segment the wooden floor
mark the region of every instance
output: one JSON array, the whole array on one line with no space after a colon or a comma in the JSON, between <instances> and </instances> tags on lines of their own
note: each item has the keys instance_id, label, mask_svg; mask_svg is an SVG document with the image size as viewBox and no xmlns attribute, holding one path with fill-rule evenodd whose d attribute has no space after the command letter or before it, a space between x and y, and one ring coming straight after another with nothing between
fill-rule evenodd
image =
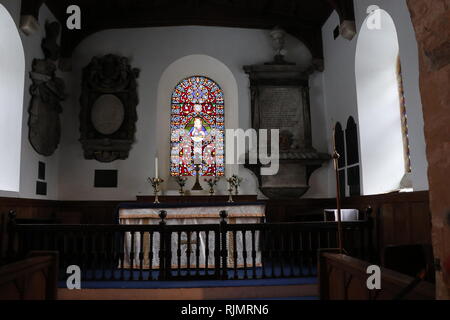
<instances>
[{"instance_id":1,"label":"wooden floor","mask_svg":"<svg viewBox=\"0 0 450 320\"><path fill-rule=\"evenodd\" d=\"M302 285L276 286L225 287L207 288L188 288L166 289L84 289L78 290L58 289L58 299L61 300L221 300L244 299L280 298L299 297L305 297L318 296L318 286L315 284L304 284Z\"/></svg>"}]
</instances>

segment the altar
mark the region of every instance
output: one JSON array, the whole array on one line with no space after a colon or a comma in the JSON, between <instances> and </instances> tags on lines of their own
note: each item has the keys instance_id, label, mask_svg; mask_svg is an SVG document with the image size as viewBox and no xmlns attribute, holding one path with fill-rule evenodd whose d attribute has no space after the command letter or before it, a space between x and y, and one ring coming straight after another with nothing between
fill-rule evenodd
<instances>
[{"instance_id":1,"label":"altar","mask_svg":"<svg viewBox=\"0 0 450 320\"><path fill-rule=\"evenodd\" d=\"M225 203L181 203L173 204L129 203L121 204L118 209L118 219L120 224L139 225L158 225L161 220L159 214L162 209L168 213L165 220L167 226L174 225L208 225L220 223L220 212L224 210L228 213L227 224L256 224L264 222L265 216L265 204L261 202ZM197 257L195 252L199 252L199 268L214 268L214 256L215 240L214 235L208 234L208 240L206 232L183 232L179 235L174 232L171 236L172 268L191 268L196 265ZM151 240L149 232L144 235L142 246L140 237L134 237L134 250L132 250L132 236L129 232L125 234L124 247L125 257L124 268L139 268L141 263L138 258L143 250L143 268L159 268L160 233L154 233ZM228 266L232 268L235 264L233 253L236 249L238 253L236 264L238 268L245 266L254 266L251 257L252 243L255 243L255 249L256 253L255 266L261 266L261 254L258 230L255 234L255 241L252 242L250 231L245 234L237 233L235 240L232 232L227 232ZM244 247L247 252L247 261L242 260ZM134 252L135 261L130 261L130 251ZM181 256L178 258L178 251L181 247Z\"/></svg>"}]
</instances>

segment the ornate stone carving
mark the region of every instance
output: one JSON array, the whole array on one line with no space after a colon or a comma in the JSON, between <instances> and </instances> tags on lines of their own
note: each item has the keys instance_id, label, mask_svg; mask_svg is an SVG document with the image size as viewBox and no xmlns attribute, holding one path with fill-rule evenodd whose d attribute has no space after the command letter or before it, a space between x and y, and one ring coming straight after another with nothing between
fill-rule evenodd
<instances>
[{"instance_id":1,"label":"ornate stone carving","mask_svg":"<svg viewBox=\"0 0 450 320\"><path fill-rule=\"evenodd\" d=\"M59 48L56 42L59 32L59 25L56 21L46 25L47 34L47 38L43 40L42 45L46 59L34 59L30 76L32 83L30 91L32 97L29 109L29 119L28 123L29 129L29 140L34 149L40 154L45 156L49 156L53 154L57 148L60 140L61 130L59 115L62 111L60 102L64 100L66 96L64 92L65 88L64 81L56 76L56 66L54 62L59 58Z\"/></svg>"},{"instance_id":2,"label":"ornate stone carving","mask_svg":"<svg viewBox=\"0 0 450 320\"><path fill-rule=\"evenodd\" d=\"M274 176L260 176L261 165L245 165L258 176L261 192L269 198L295 198L301 196L309 190L309 179L312 173L324 163L331 159L328 154L318 153L312 146L308 80L308 73L296 65L285 62L277 49L274 62L268 63L263 65L245 66L244 70L250 76L253 121L251 126L255 129L279 129L280 165L278 174Z\"/></svg>"},{"instance_id":3,"label":"ornate stone carving","mask_svg":"<svg viewBox=\"0 0 450 320\"><path fill-rule=\"evenodd\" d=\"M138 101L136 80L139 75L139 69L132 69L127 58L111 54L101 57L94 57L90 63L83 71L80 120L81 141L86 159L95 159L101 162L109 162L119 159L126 159L134 141L137 117L136 108Z\"/></svg>"}]
</instances>

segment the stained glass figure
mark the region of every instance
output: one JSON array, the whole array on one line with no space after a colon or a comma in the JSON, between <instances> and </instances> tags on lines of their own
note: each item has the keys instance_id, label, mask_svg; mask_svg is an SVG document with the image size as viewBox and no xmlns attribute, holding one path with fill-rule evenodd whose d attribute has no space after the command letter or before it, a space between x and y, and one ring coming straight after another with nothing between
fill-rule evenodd
<instances>
[{"instance_id":1,"label":"stained glass figure","mask_svg":"<svg viewBox=\"0 0 450 320\"><path fill-rule=\"evenodd\" d=\"M172 176L196 176L195 166L200 166L199 174L203 176L224 176L224 101L223 92L214 80L201 76L194 76L182 80L173 91L171 104L171 151L170 168Z\"/></svg>"}]
</instances>

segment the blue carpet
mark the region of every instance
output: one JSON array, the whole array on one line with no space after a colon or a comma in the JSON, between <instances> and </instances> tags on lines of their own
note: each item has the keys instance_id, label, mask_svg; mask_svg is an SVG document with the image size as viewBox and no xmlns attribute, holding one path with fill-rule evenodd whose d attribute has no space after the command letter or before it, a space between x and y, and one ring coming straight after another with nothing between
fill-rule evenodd
<instances>
[{"instance_id":1,"label":"blue carpet","mask_svg":"<svg viewBox=\"0 0 450 320\"><path fill-rule=\"evenodd\" d=\"M256 301L254 300L261 301L275 301L279 300L288 301L299 300L297 301L303 300L312 301L316 300L320 300L320 298L315 296L307 296L305 297L285 297L279 298L281 297L273 298L264 298L246 299L238 299L237 301L243 300L252 301Z\"/></svg>"},{"instance_id":2,"label":"blue carpet","mask_svg":"<svg viewBox=\"0 0 450 320\"><path fill-rule=\"evenodd\" d=\"M200 288L223 287L263 286L281 286L292 285L313 284L317 284L317 278L291 278L287 279L269 279L247 280L211 280L189 281L82 281L81 286L85 289L153 289L176 288ZM66 288L66 283L62 281L58 283L58 288Z\"/></svg>"},{"instance_id":3,"label":"blue carpet","mask_svg":"<svg viewBox=\"0 0 450 320\"><path fill-rule=\"evenodd\" d=\"M140 272L136 270L110 270L104 271L88 272L82 276L81 288L94 289L104 288L115 289L121 288L124 289L141 289L146 288L150 289L175 288L197 288L220 287L262 286L294 285L311 284L317 284L317 277L314 275L316 270L313 270L312 276L304 277L295 276L295 272L293 277L281 277L281 272L279 269L274 272L277 278L260 279L262 274L262 270L257 270L256 274L258 279L244 279L244 271L239 269L236 275L239 279L233 279L235 275L234 270L229 270L228 275L230 280L191 280L187 279L183 281L158 281L159 271L142 271L143 280L139 280ZM87 280L83 281L83 279L91 279L95 272L96 279L100 279L103 274L107 280L97 281L99 280ZM57 286L61 288L66 288L66 281L60 281ZM253 278L252 270L247 270L248 278ZM188 271L182 271L181 275L188 276ZM191 270L190 275L196 275L196 270ZM205 270L200 270L199 275L205 275ZM178 272L172 270L172 275L177 276ZM119 280L123 271L124 280ZM147 280L150 275L152 280ZM286 276L292 274L286 272Z\"/></svg>"}]
</instances>

